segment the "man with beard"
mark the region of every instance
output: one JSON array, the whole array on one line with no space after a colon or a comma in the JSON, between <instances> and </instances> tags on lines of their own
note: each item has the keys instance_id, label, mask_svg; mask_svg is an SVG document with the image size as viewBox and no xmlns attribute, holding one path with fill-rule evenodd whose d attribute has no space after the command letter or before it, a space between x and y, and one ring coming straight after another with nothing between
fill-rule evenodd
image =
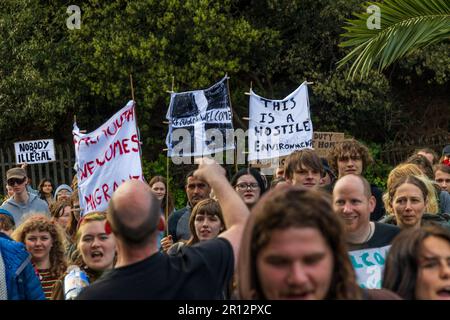
<instances>
[{"instance_id":1,"label":"man with beard","mask_svg":"<svg viewBox=\"0 0 450 320\"><path fill-rule=\"evenodd\" d=\"M190 215L193 207L202 200L210 197L211 188L205 181L201 180L194 176L194 171L192 171L187 174L185 189L188 199L188 203L186 207L175 212L169 217L168 225L169 235L161 240L162 248L166 250L175 242L182 240L188 240L191 236L189 224Z\"/></svg>"}]
</instances>

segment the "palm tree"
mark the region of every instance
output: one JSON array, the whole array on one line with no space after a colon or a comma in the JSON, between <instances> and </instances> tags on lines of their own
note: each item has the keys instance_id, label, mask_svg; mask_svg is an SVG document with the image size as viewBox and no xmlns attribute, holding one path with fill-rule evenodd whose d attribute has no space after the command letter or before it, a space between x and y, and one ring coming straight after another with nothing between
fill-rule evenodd
<instances>
[{"instance_id":1,"label":"palm tree","mask_svg":"<svg viewBox=\"0 0 450 320\"><path fill-rule=\"evenodd\" d=\"M345 57L338 62L338 68L344 67L349 61L353 61L349 71L348 77L354 79L357 74L362 78L367 76L373 65L377 65L380 72L399 59L415 50L440 41L448 41L450 37L450 0L387 0L382 3L367 3L367 6L371 5L379 7L381 25L376 28L368 28L369 21L375 17L372 13L355 14L357 19L347 21L348 26L343 28L348 31L340 36L348 39L340 44L341 47L348 47L353 48Z\"/></svg>"}]
</instances>

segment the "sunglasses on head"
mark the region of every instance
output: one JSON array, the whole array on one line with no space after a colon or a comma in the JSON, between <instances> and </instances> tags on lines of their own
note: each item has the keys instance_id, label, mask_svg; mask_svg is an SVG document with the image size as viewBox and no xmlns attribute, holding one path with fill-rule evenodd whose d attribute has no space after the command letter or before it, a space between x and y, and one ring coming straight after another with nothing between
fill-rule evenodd
<instances>
[{"instance_id":1,"label":"sunglasses on head","mask_svg":"<svg viewBox=\"0 0 450 320\"><path fill-rule=\"evenodd\" d=\"M16 178L12 178L8 180L7 179L7 184L10 186L14 186L16 184L20 185L21 184L25 182L26 178L25 176L24 178L20 179Z\"/></svg>"}]
</instances>

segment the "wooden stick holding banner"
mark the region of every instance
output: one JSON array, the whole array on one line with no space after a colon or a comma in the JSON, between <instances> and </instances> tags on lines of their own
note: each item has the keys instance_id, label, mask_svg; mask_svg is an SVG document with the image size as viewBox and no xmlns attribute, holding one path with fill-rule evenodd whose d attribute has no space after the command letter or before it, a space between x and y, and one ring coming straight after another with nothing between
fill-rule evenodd
<instances>
[{"instance_id":1,"label":"wooden stick holding banner","mask_svg":"<svg viewBox=\"0 0 450 320\"><path fill-rule=\"evenodd\" d=\"M136 132L138 136L139 153L141 168L141 172L143 172L142 169L142 147L141 147L143 143L141 141L140 135L140 131L138 127L138 121L137 116L136 103L134 93L134 88L132 75L130 72L130 81L131 93L133 102L134 114L136 120L135 122L136 128ZM142 179L143 177L145 181L145 179L143 176Z\"/></svg>"},{"instance_id":2,"label":"wooden stick holding banner","mask_svg":"<svg viewBox=\"0 0 450 320\"><path fill-rule=\"evenodd\" d=\"M132 100L135 101L134 90L133 81L132 74L130 74L130 80L131 92Z\"/></svg>"},{"instance_id":3,"label":"wooden stick holding banner","mask_svg":"<svg viewBox=\"0 0 450 320\"><path fill-rule=\"evenodd\" d=\"M227 85L227 90L230 106L230 107L232 118L233 121L234 115L233 108L232 107L230 90L229 85L229 78L227 73L225 74ZM235 142L233 141L234 145L235 143L234 154L233 152L234 157L235 171L236 173L238 171L237 156L237 148Z\"/></svg>"},{"instance_id":4,"label":"wooden stick holding banner","mask_svg":"<svg viewBox=\"0 0 450 320\"><path fill-rule=\"evenodd\" d=\"M170 149L166 148L162 150L165 151L167 151L166 162L166 196L165 213L164 211L165 219L165 227L164 225L165 231L164 229L165 233L164 237L169 235L168 226L168 221L169 211L168 213L169 207L169 161L169 150Z\"/></svg>"},{"instance_id":5,"label":"wooden stick holding banner","mask_svg":"<svg viewBox=\"0 0 450 320\"><path fill-rule=\"evenodd\" d=\"M168 213L169 207L169 179L169 150L170 149L166 148L162 151L167 151L166 160L166 195L165 216L165 236L169 235L168 225L169 225L168 221L169 211ZM171 90L165 92L172 94L174 93L174 76L172 76ZM171 124L167 121L163 121L163 123L168 125Z\"/></svg>"},{"instance_id":6,"label":"wooden stick holding banner","mask_svg":"<svg viewBox=\"0 0 450 320\"><path fill-rule=\"evenodd\" d=\"M88 131L84 130L79 130L80 133L85 133ZM76 115L74 115L74 123L77 123Z\"/></svg>"},{"instance_id":7,"label":"wooden stick holding banner","mask_svg":"<svg viewBox=\"0 0 450 320\"><path fill-rule=\"evenodd\" d=\"M172 81L171 88L170 92L168 89L166 92L166 93L170 93L170 94L174 93L174 76L172 76Z\"/></svg>"}]
</instances>

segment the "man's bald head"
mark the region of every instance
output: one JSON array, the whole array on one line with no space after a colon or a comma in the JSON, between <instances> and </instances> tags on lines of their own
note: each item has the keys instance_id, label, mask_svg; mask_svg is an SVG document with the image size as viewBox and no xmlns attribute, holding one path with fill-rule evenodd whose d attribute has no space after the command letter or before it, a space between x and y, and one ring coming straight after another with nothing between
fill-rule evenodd
<instances>
[{"instance_id":1,"label":"man's bald head","mask_svg":"<svg viewBox=\"0 0 450 320\"><path fill-rule=\"evenodd\" d=\"M363 189L364 194L368 199L372 196L371 189L369 182L362 176L360 175L350 174L342 177L337 181L334 187L334 189L339 188L348 184L356 184L360 185Z\"/></svg>"},{"instance_id":2,"label":"man's bald head","mask_svg":"<svg viewBox=\"0 0 450 320\"><path fill-rule=\"evenodd\" d=\"M139 180L129 180L122 184L113 194L107 210L108 215L108 219L111 225L112 230L116 237L123 239L126 244L137 246L148 244L151 240L151 236L157 229L160 217L160 203L147 184Z\"/></svg>"}]
</instances>

